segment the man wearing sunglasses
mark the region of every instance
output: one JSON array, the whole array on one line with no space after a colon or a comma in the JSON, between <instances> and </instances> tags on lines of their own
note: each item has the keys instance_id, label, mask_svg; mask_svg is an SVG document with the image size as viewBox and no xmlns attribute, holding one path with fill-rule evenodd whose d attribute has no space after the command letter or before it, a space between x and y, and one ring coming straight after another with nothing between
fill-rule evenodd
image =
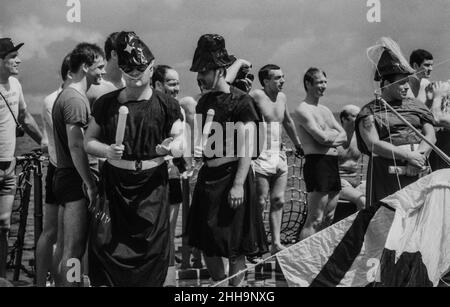
<instances>
[{"instance_id":1,"label":"man wearing sunglasses","mask_svg":"<svg viewBox=\"0 0 450 307\"><path fill-rule=\"evenodd\" d=\"M168 177L166 156L180 157L183 153L183 118L178 102L173 98L152 89L150 82L153 72L154 57L147 45L133 32L121 32L117 39L118 63L126 83L126 87L100 97L94 105L92 116L86 135L85 145L88 152L98 157L107 159L101 171L101 184L99 208L109 208L110 223L97 222L92 229L90 249L90 280L95 285L107 284L111 286L162 286L169 266L169 238ZM119 109L126 105L128 112L124 135L123 145L115 145L115 139ZM98 240L103 233L111 233L111 238Z\"/></svg>"}]
</instances>

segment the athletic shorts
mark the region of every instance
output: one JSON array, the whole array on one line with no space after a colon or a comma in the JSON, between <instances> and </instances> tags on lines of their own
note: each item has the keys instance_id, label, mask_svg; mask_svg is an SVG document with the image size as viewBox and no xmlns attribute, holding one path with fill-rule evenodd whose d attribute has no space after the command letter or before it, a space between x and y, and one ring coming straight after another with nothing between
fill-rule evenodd
<instances>
[{"instance_id":1,"label":"athletic shorts","mask_svg":"<svg viewBox=\"0 0 450 307\"><path fill-rule=\"evenodd\" d=\"M52 184L54 194L56 197L56 202L60 205L65 205L65 203L77 201L86 198L82 188L83 182L81 177L75 168L56 168L54 175L53 182L53 186Z\"/></svg>"},{"instance_id":2,"label":"athletic shorts","mask_svg":"<svg viewBox=\"0 0 450 307\"><path fill-rule=\"evenodd\" d=\"M15 164L16 166L15 160L11 161L0 162L0 196L13 195L15 195L16 189L16 185Z\"/></svg>"},{"instance_id":3,"label":"athletic shorts","mask_svg":"<svg viewBox=\"0 0 450 307\"><path fill-rule=\"evenodd\" d=\"M339 192L341 189L341 182L339 173L338 162L338 156L333 156L317 154L311 154L305 156L305 162L303 172L303 176L306 184L306 188L307 192Z\"/></svg>"},{"instance_id":4,"label":"athletic shorts","mask_svg":"<svg viewBox=\"0 0 450 307\"><path fill-rule=\"evenodd\" d=\"M288 174L288 169L286 153L284 150L273 150L275 151L263 150L257 159L253 161L253 165L252 166L256 174L267 176L273 176L280 177Z\"/></svg>"},{"instance_id":5,"label":"athletic shorts","mask_svg":"<svg viewBox=\"0 0 450 307\"><path fill-rule=\"evenodd\" d=\"M57 204L56 198L55 194L53 190L53 180L56 168L52 163L49 163L48 165L45 183L45 203L48 204Z\"/></svg>"},{"instance_id":6,"label":"athletic shorts","mask_svg":"<svg viewBox=\"0 0 450 307\"><path fill-rule=\"evenodd\" d=\"M181 180L178 178L174 179L169 179L169 204L171 205L175 205L181 203L183 199L182 198Z\"/></svg>"}]
</instances>

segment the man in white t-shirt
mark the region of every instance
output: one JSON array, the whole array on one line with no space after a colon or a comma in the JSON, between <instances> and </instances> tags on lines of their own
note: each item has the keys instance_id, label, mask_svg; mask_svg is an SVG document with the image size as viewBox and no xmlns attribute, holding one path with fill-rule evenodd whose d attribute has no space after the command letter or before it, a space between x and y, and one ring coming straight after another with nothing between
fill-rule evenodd
<instances>
[{"instance_id":1,"label":"man in white t-shirt","mask_svg":"<svg viewBox=\"0 0 450 307\"><path fill-rule=\"evenodd\" d=\"M42 136L40 131L32 116L27 111L21 85L15 76L19 74L18 65L22 62L18 57L18 50L24 45L22 43L15 46L10 38L0 38L0 142L0 244L0 277L5 277L6 273L6 261L8 246L7 238L10 226L10 219L15 193L16 186L15 167L15 159L14 155L16 143L16 126L20 123L28 134L39 144L41 144Z\"/></svg>"},{"instance_id":2,"label":"man in white t-shirt","mask_svg":"<svg viewBox=\"0 0 450 307\"><path fill-rule=\"evenodd\" d=\"M44 137L42 143L48 147L49 161L46 175L45 186L45 196L44 219L43 231L40 236L36 248L36 285L39 287L45 287L47 274L50 271L54 280L57 276L57 265L61 256L62 248L62 239L53 253L53 245L56 243L58 234L58 216L59 208L54 191L52 186L54 174L57 166L56 153L53 131L52 108L58 96L71 82L71 77L69 72L70 68L70 53L63 60L61 68L61 75L63 83L60 88L44 98L44 102L42 110L42 115L44 127L43 133ZM63 235L59 234L61 240Z\"/></svg>"}]
</instances>

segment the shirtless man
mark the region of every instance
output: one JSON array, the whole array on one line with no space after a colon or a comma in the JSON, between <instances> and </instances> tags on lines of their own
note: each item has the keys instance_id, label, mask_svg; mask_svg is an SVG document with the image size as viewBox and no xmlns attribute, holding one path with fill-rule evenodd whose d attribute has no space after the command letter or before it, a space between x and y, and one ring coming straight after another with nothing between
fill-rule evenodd
<instances>
[{"instance_id":1,"label":"shirtless man","mask_svg":"<svg viewBox=\"0 0 450 307\"><path fill-rule=\"evenodd\" d=\"M283 125L288 135L294 144L298 152L302 152L301 144L296 132L295 125L288 110L286 102L286 95L281 92L285 81L283 72L278 65L268 64L261 68L258 74L263 89L256 89L249 94L254 98L259 112L262 116L267 128L266 133L266 145L258 158L253 164L256 176L256 184L259 203L263 209L270 195L270 211L271 249L272 254L276 253L284 248L280 240L280 232L284 202L284 196L287 184L288 167L287 164L286 154L282 146L281 134L282 130L280 126Z\"/></svg>"},{"instance_id":2,"label":"shirtless man","mask_svg":"<svg viewBox=\"0 0 450 307\"><path fill-rule=\"evenodd\" d=\"M337 146L344 145L347 141L347 135L345 131L338 123L329 109L319 103L319 99L323 96L327 86L327 78L325 72L317 68L310 68L304 75L303 83L307 94L305 100L301 102L295 111L295 117L298 129L305 153L305 163L303 173L308 194L308 215L304 226L300 235L300 240L306 238L327 227L333 219L334 211L336 207L341 187L338 167Z\"/></svg>"},{"instance_id":3,"label":"shirtless man","mask_svg":"<svg viewBox=\"0 0 450 307\"><path fill-rule=\"evenodd\" d=\"M87 96L92 108L93 103L101 96L105 94L121 88L125 87L125 83L118 65L118 58L116 48L116 40L119 32L113 32L106 39L104 47L104 51L106 59L105 74L100 84L91 86L87 93Z\"/></svg>"},{"instance_id":4,"label":"shirtless man","mask_svg":"<svg viewBox=\"0 0 450 307\"><path fill-rule=\"evenodd\" d=\"M430 84L430 80L431 74L433 70L433 57L431 53L423 49L419 49L412 52L410 56L410 64L413 69L416 70L415 74L409 77L409 81L410 89L408 95L412 98L416 98L422 102L425 103L427 99L426 96L426 87Z\"/></svg>"},{"instance_id":5,"label":"shirtless man","mask_svg":"<svg viewBox=\"0 0 450 307\"><path fill-rule=\"evenodd\" d=\"M348 147L340 146L338 148L339 171L341 180L341 186L340 199L346 200L356 205L358 210L365 208L365 195L362 189L357 187L361 185L361 181L358 175L359 161L361 158L361 152L358 150L356 137L354 133L355 120L360 110L360 108L354 105L346 105L340 114L340 119L342 126L346 132L348 143L347 141Z\"/></svg>"}]
</instances>

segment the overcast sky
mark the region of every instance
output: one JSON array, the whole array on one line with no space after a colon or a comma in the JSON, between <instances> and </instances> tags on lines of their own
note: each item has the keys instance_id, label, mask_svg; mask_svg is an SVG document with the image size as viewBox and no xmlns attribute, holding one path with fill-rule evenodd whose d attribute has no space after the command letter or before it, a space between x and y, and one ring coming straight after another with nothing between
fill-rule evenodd
<instances>
[{"instance_id":1,"label":"overcast sky","mask_svg":"<svg viewBox=\"0 0 450 307\"><path fill-rule=\"evenodd\" d=\"M280 65L286 76L285 90L291 111L305 95L301 81L304 72L311 66L316 66L327 71L329 85L323 102L334 111L349 103L363 105L372 98L373 88L370 64L366 56L366 49L374 44L381 36L389 36L398 42L408 59L412 50L419 48L428 49L434 56L435 64L450 59L450 0L381 0L381 23L371 23L367 21L367 0L140 0L81 0L81 22L69 23L66 18L67 11L66 0L2 0L0 12L0 37L12 37L14 42L24 42L20 55L22 59L20 78L28 104L33 112L39 109L42 98L57 88L60 82L58 72L62 59L79 41L96 42L103 47L105 37L113 31L133 30L148 44L159 64L169 64L180 72L182 95L195 95L197 91L195 76L189 69L198 38L205 33L216 33L224 36L228 52L253 62L254 73L265 64L272 63ZM436 80L450 79L450 62L435 66L432 78ZM256 80L254 87L260 87Z\"/></svg>"}]
</instances>

